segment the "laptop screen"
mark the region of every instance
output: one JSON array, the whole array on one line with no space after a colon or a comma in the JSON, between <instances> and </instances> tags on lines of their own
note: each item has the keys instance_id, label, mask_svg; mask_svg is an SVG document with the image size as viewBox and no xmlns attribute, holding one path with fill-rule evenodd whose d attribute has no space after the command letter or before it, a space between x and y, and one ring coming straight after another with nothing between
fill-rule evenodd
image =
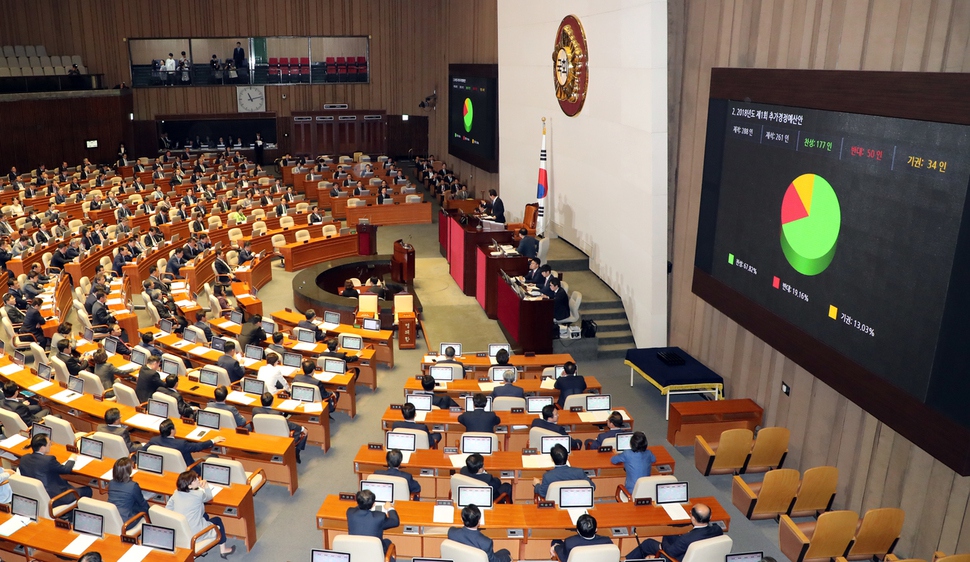
<instances>
[{"instance_id":1,"label":"laptop screen","mask_svg":"<svg viewBox=\"0 0 970 562\"><path fill-rule=\"evenodd\" d=\"M161 319L159 323L159 329L163 332L167 334L171 334L174 330L173 331L174 325L172 319Z\"/></svg>"},{"instance_id":2,"label":"laptop screen","mask_svg":"<svg viewBox=\"0 0 970 562\"><path fill-rule=\"evenodd\" d=\"M558 444L563 446L568 452L570 449L570 436L541 436L541 454L549 454L554 446Z\"/></svg>"},{"instance_id":3,"label":"laptop screen","mask_svg":"<svg viewBox=\"0 0 970 562\"><path fill-rule=\"evenodd\" d=\"M413 433L399 432L392 432L394 431L386 433L386 450L396 449L402 451L414 451L416 448L416 437Z\"/></svg>"},{"instance_id":4,"label":"laptop screen","mask_svg":"<svg viewBox=\"0 0 970 562\"><path fill-rule=\"evenodd\" d=\"M453 380L453 369L449 366L433 366L429 368L429 374L438 382L449 382Z\"/></svg>"},{"instance_id":5,"label":"laptop screen","mask_svg":"<svg viewBox=\"0 0 970 562\"><path fill-rule=\"evenodd\" d=\"M52 369L49 364L40 363L37 368L37 372L38 376L48 381L50 381L52 374Z\"/></svg>"},{"instance_id":6,"label":"laptop screen","mask_svg":"<svg viewBox=\"0 0 970 562\"><path fill-rule=\"evenodd\" d=\"M243 324L243 312L235 310L237 311L231 311L230 316L230 321L239 324Z\"/></svg>"},{"instance_id":7,"label":"laptop screen","mask_svg":"<svg viewBox=\"0 0 970 562\"><path fill-rule=\"evenodd\" d=\"M74 531L103 538L103 516L101 515L76 509L74 512Z\"/></svg>"},{"instance_id":8,"label":"laptop screen","mask_svg":"<svg viewBox=\"0 0 970 562\"><path fill-rule=\"evenodd\" d=\"M247 345L245 351L245 356L249 359L258 361L263 359L263 350L261 347L254 345Z\"/></svg>"},{"instance_id":9,"label":"laptop screen","mask_svg":"<svg viewBox=\"0 0 970 562\"><path fill-rule=\"evenodd\" d=\"M428 394L408 394L407 397L406 402L414 405L416 411L431 411L433 396Z\"/></svg>"},{"instance_id":10,"label":"laptop screen","mask_svg":"<svg viewBox=\"0 0 970 562\"><path fill-rule=\"evenodd\" d=\"M179 368L178 363L174 360L166 358L162 358L161 370L166 374L179 375Z\"/></svg>"},{"instance_id":11,"label":"laptop screen","mask_svg":"<svg viewBox=\"0 0 970 562\"><path fill-rule=\"evenodd\" d=\"M82 437L79 444L79 453L82 455L94 458L99 460L103 458L103 442L92 438Z\"/></svg>"},{"instance_id":12,"label":"laptop screen","mask_svg":"<svg viewBox=\"0 0 970 562\"><path fill-rule=\"evenodd\" d=\"M209 369L203 368L199 373L200 383L207 385L214 386L218 386L219 372Z\"/></svg>"},{"instance_id":13,"label":"laptop screen","mask_svg":"<svg viewBox=\"0 0 970 562\"><path fill-rule=\"evenodd\" d=\"M202 475L203 479L214 484L225 486L230 486L230 467L209 463L202 463Z\"/></svg>"},{"instance_id":14,"label":"laptop screen","mask_svg":"<svg viewBox=\"0 0 970 562\"><path fill-rule=\"evenodd\" d=\"M324 323L331 324L340 324L340 315L338 312L330 311L325 311L323 319Z\"/></svg>"},{"instance_id":15,"label":"laptop screen","mask_svg":"<svg viewBox=\"0 0 970 562\"><path fill-rule=\"evenodd\" d=\"M411 558L412 562L455 562L451 559L429 558Z\"/></svg>"},{"instance_id":16,"label":"laptop screen","mask_svg":"<svg viewBox=\"0 0 970 562\"><path fill-rule=\"evenodd\" d=\"M68 389L72 392L79 393L77 394L83 393L83 381L80 377L74 376L70 376L68 380Z\"/></svg>"},{"instance_id":17,"label":"laptop screen","mask_svg":"<svg viewBox=\"0 0 970 562\"><path fill-rule=\"evenodd\" d=\"M38 434L44 434L50 439L52 435L52 428L40 423L36 423L31 426L31 438Z\"/></svg>"},{"instance_id":18,"label":"laptop screen","mask_svg":"<svg viewBox=\"0 0 970 562\"><path fill-rule=\"evenodd\" d=\"M492 505L492 488L489 486L458 486L458 490L457 507L462 508L468 505L474 505L480 508L490 508Z\"/></svg>"},{"instance_id":19,"label":"laptop screen","mask_svg":"<svg viewBox=\"0 0 970 562\"><path fill-rule=\"evenodd\" d=\"M194 330L190 330L186 329L183 333L183 339L190 343L198 343L198 335Z\"/></svg>"},{"instance_id":20,"label":"laptop screen","mask_svg":"<svg viewBox=\"0 0 970 562\"><path fill-rule=\"evenodd\" d=\"M563 376L564 372L564 366L562 365L558 365L554 367L554 378L558 379L559 378Z\"/></svg>"},{"instance_id":21,"label":"laptop screen","mask_svg":"<svg viewBox=\"0 0 970 562\"><path fill-rule=\"evenodd\" d=\"M275 323L271 320L261 320L261 327L266 334L270 335L274 333L276 328Z\"/></svg>"},{"instance_id":22,"label":"laptop screen","mask_svg":"<svg viewBox=\"0 0 970 562\"><path fill-rule=\"evenodd\" d=\"M169 418L169 404L162 401L152 399L148 401L147 410L148 414L164 418Z\"/></svg>"},{"instance_id":23,"label":"laptop screen","mask_svg":"<svg viewBox=\"0 0 970 562\"><path fill-rule=\"evenodd\" d=\"M451 346L455 351L455 356L462 356L462 343L456 343L444 342L439 345L439 355L446 356L446 349Z\"/></svg>"},{"instance_id":24,"label":"laptop screen","mask_svg":"<svg viewBox=\"0 0 970 562\"><path fill-rule=\"evenodd\" d=\"M210 347L214 350L221 352L225 352L225 344L226 340L220 337L214 336L211 341Z\"/></svg>"},{"instance_id":25,"label":"laptop screen","mask_svg":"<svg viewBox=\"0 0 970 562\"><path fill-rule=\"evenodd\" d=\"M369 318L364 318L362 325L363 329L371 331L379 331L381 327L379 319Z\"/></svg>"},{"instance_id":26,"label":"laptop screen","mask_svg":"<svg viewBox=\"0 0 970 562\"><path fill-rule=\"evenodd\" d=\"M13 494L11 510L13 514L28 518L33 521L37 521L37 501L29 497Z\"/></svg>"},{"instance_id":27,"label":"laptop screen","mask_svg":"<svg viewBox=\"0 0 970 562\"><path fill-rule=\"evenodd\" d=\"M170 552L175 552L175 530L170 528L147 524L142 525L141 540L141 545Z\"/></svg>"},{"instance_id":28,"label":"laptop screen","mask_svg":"<svg viewBox=\"0 0 970 562\"><path fill-rule=\"evenodd\" d=\"M508 344L488 344L488 357L494 358L500 349L504 349L511 355L512 353L511 346Z\"/></svg>"},{"instance_id":29,"label":"laptop screen","mask_svg":"<svg viewBox=\"0 0 970 562\"><path fill-rule=\"evenodd\" d=\"M93 342L94 340L94 333L92 329L90 328L85 328L83 331L83 338L89 342Z\"/></svg>"},{"instance_id":30,"label":"laptop screen","mask_svg":"<svg viewBox=\"0 0 970 562\"><path fill-rule=\"evenodd\" d=\"M313 402L315 397L314 388L309 386L293 385L291 388L291 393L292 399L303 402Z\"/></svg>"},{"instance_id":31,"label":"laptop screen","mask_svg":"<svg viewBox=\"0 0 970 562\"><path fill-rule=\"evenodd\" d=\"M304 343L315 343L316 340L314 332L306 329L294 329L297 333L297 338L299 342Z\"/></svg>"},{"instance_id":32,"label":"laptop screen","mask_svg":"<svg viewBox=\"0 0 970 562\"><path fill-rule=\"evenodd\" d=\"M576 487L560 487L559 507L563 508L593 508L593 487L578 486Z\"/></svg>"},{"instance_id":33,"label":"laptop screen","mask_svg":"<svg viewBox=\"0 0 970 562\"><path fill-rule=\"evenodd\" d=\"M484 455L491 455L493 446L492 437L486 436L462 435L461 442L461 451L466 454L477 453Z\"/></svg>"},{"instance_id":34,"label":"laptop screen","mask_svg":"<svg viewBox=\"0 0 970 562\"><path fill-rule=\"evenodd\" d=\"M470 411L474 410L474 396L465 396L465 410ZM492 397L488 395L485 409L485 411L492 411Z\"/></svg>"},{"instance_id":35,"label":"laptop screen","mask_svg":"<svg viewBox=\"0 0 970 562\"><path fill-rule=\"evenodd\" d=\"M326 358L324 364L324 371L328 373L342 374L346 373L346 361L339 359Z\"/></svg>"},{"instance_id":36,"label":"laptop screen","mask_svg":"<svg viewBox=\"0 0 970 562\"><path fill-rule=\"evenodd\" d=\"M362 349L363 345L363 339L358 336L345 336L342 338L342 342L341 346L345 349L357 351ZM367 321L365 318L365 322Z\"/></svg>"},{"instance_id":37,"label":"laptop screen","mask_svg":"<svg viewBox=\"0 0 970 562\"><path fill-rule=\"evenodd\" d=\"M302 355L294 353L287 352L283 354L283 366L291 367L300 368L302 360Z\"/></svg>"},{"instance_id":38,"label":"laptop screen","mask_svg":"<svg viewBox=\"0 0 970 562\"><path fill-rule=\"evenodd\" d=\"M200 409L197 413L197 424L200 426L212 429L219 429L221 416L217 413L204 411Z\"/></svg>"},{"instance_id":39,"label":"laptop screen","mask_svg":"<svg viewBox=\"0 0 970 562\"><path fill-rule=\"evenodd\" d=\"M265 385L263 381L249 377L242 378L242 389L244 393L251 394L262 395L265 390Z\"/></svg>"},{"instance_id":40,"label":"laptop screen","mask_svg":"<svg viewBox=\"0 0 970 562\"><path fill-rule=\"evenodd\" d=\"M311 562L351 562L350 554L348 553L339 552L328 550L313 549L311 557Z\"/></svg>"},{"instance_id":41,"label":"laptop screen","mask_svg":"<svg viewBox=\"0 0 970 562\"><path fill-rule=\"evenodd\" d=\"M551 396L530 396L526 398L527 413L537 414L541 414L543 408L547 405L552 405L555 399Z\"/></svg>"},{"instance_id":42,"label":"laptop screen","mask_svg":"<svg viewBox=\"0 0 970 562\"><path fill-rule=\"evenodd\" d=\"M611 395L605 394L601 394L599 395L591 395L586 397L586 411L596 411L611 410Z\"/></svg>"},{"instance_id":43,"label":"laptop screen","mask_svg":"<svg viewBox=\"0 0 970 562\"><path fill-rule=\"evenodd\" d=\"M147 359L147 355L144 351L137 349L133 349L131 355L131 362L141 366L145 365Z\"/></svg>"},{"instance_id":44,"label":"laptop screen","mask_svg":"<svg viewBox=\"0 0 970 562\"><path fill-rule=\"evenodd\" d=\"M616 445L615 449L617 452L631 449L630 443L633 433L631 432L624 433L620 433L616 434Z\"/></svg>"},{"instance_id":45,"label":"laptop screen","mask_svg":"<svg viewBox=\"0 0 970 562\"><path fill-rule=\"evenodd\" d=\"M656 501L658 504L671 503L686 503L688 500L688 482L675 482L677 483L656 484Z\"/></svg>"},{"instance_id":46,"label":"laptop screen","mask_svg":"<svg viewBox=\"0 0 970 562\"><path fill-rule=\"evenodd\" d=\"M756 552L732 553L725 555L725 562L759 562L763 559L764 555L762 551Z\"/></svg>"},{"instance_id":47,"label":"laptop screen","mask_svg":"<svg viewBox=\"0 0 970 562\"><path fill-rule=\"evenodd\" d=\"M156 474L163 474L163 457L160 455L141 451L137 452L136 464L139 470L141 470Z\"/></svg>"},{"instance_id":48,"label":"laptop screen","mask_svg":"<svg viewBox=\"0 0 970 562\"><path fill-rule=\"evenodd\" d=\"M388 482L375 481L371 480L364 480L360 482L360 490L371 490L375 495L375 505L393 501L393 484Z\"/></svg>"},{"instance_id":49,"label":"laptop screen","mask_svg":"<svg viewBox=\"0 0 970 562\"><path fill-rule=\"evenodd\" d=\"M13 362L19 366L23 367L25 364L25 354L19 351L15 351L13 355Z\"/></svg>"},{"instance_id":50,"label":"laptop screen","mask_svg":"<svg viewBox=\"0 0 970 562\"><path fill-rule=\"evenodd\" d=\"M515 368L491 368L492 376L492 382L503 382L506 373L511 373L513 382L516 379L515 374Z\"/></svg>"},{"instance_id":51,"label":"laptop screen","mask_svg":"<svg viewBox=\"0 0 970 562\"><path fill-rule=\"evenodd\" d=\"M112 354L116 353L118 342L114 337L109 337L103 340L104 347L106 352Z\"/></svg>"}]
</instances>

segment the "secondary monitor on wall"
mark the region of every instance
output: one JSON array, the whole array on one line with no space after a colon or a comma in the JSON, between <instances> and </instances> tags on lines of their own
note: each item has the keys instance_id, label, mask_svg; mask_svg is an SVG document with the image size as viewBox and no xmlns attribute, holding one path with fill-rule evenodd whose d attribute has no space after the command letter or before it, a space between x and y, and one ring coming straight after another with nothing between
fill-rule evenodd
<instances>
[{"instance_id":1,"label":"secondary monitor on wall","mask_svg":"<svg viewBox=\"0 0 970 562\"><path fill-rule=\"evenodd\" d=\"M970 87L970 78L919 74L717 69L713 70L693 285L694 292L913 442L965 476L970 470L970 413L963 398L970 389L965 367L970 357L965 341L970 327L970 300L964 287L970 268L970 216L967 193L970 175L970 122L968 104L958 92ZM860 101L879 98L877 105Z\"/></svg>"},{"instance_id":2,"label":"secondary monitor on wall","mask_svg":"<svg viewBox=\"0 0 970 562\"><path fill-rule=\"evenodd\" d=\"M498 173L498 66L493 64L450 64L449 69L448 94L448 150L450 154L488 172Z\"/></svg>"}]
</instances>

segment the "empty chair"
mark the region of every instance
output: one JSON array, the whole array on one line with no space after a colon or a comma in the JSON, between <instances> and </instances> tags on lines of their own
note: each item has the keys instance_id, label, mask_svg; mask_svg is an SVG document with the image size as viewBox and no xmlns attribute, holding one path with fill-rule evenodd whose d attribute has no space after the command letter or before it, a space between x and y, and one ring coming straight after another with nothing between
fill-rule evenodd
<instances>
[{"instance_id":1,"label":"empty chair","mask_svg":"<svg viewBox=\"0 0 970 562\"><path fill-rule=\"evenodd\" d=\"M285 216L280 218L279 224L280 228L292 228L295 224L295 219L291 216Z\"/></svg>"},{"instance_id":2,"label":"empty chair","mask_svg":"<svg viewBox=\"0 0 970 562\"><path fill-rule=\"evenodd\" d=\"M8 481L13 493L33 499L37 502L37 519L54 519L59 518L75 508L81 496L76 489L72 488L52 498L48 494L43 484L40 480L15 473L10 476ZM56 507L52 503L62 498L73 498L70 502Z\"/></svg>"},{"instance_id":3,"label":"empty chair","mask_svg":"<svg viewBox=\"0 0 970 562\"><path fill-rule=\"evenodd\" d=\"M192 533L187 520L184 516L176 512L154 504L149 511L149 518L153 524L173 529L175 530L175 539L176 547L192 550L196 556L200 556L217 546L220 536L218 529L214 524L210 524L197 534Z\"/></svg>"},{"instance_id":4,"label":"empty chair","mask_svg":"<svg viewBox=\"0 0 970 562\"><path fill-rule=\"evenodd\" d=\"M150 445L146 451L163 457L163 465L164 471L169 472L180 473L185 472L188 468L185 463L185 460L180 451L167 447L156 445ZM192 464L193 467L202 461L197 461Z\"/></svg>"},{"instance_id":5,"label":"empty chair","mask_svg":"<svg viewBox=\"0 0 970 562\"><path fill-rule=\"evenodd\" d=\"M787 454L790 433L789 429L782 427L767 427L759 430L749 458L742 472L763 472L782 467Z\"/></svg>"},{"instance_id":6,"label":"empty chair","mask_svg":"<svg viewBox=\"0 0 970 562\"><path fill-rule=\"evenodd\" d=\"M220 216L210 216L208 219L208 229L211 230L217 229L222 227L222 220Z\"/></svg>"},{"instance_id":7,"label":"empty chair","mask_svg":"<svg viewBox=\"0 0 970 562\"><path fill-rule=\"evenodd\" d=\"M449 539L445 539L440 546L441 557L447 559L464 562L489 562L487 554L482 550Z\"/></svg>"},{"instance_id":8,"label":"empty chair","mask_svg":"<svg viewBox=\"0 0 970 562\"><path fill-rule=\"evenodd\" d=\"M238 241L243 238L243 234L241 228L231 228L228 233L228 237L230 241L230 245L234 248L240 248Z\"/></svg>"},{"instance_id":9,"label":"empty chair","mask_svg":"<svg viewBox=\"0 0 970 562\"><path fill-rule=\"evenodd\" d=\"M230 484L242 484L250 486L254 496L267 482L266 476L264 470L260 468L252 472L247 472L241 462L236 460L222 458L210 457L205 460L206 463L213 464L230 468Z\"/></svg>"},{"instance_id":10,"label":"empty chair","mask_svg":"<svg viewBox=\"0 0 970 562\"><path fill-rule=\"evenodd\" d=\"M387 553L384 553L382 540L376 537L344 534L334 537L332 544L332 550L350 554L350 560L359 560L376 561L381 560L390 561L396 552L395 546L392 542Z\"/></svg>"},{"instance_id":11,"label":"empty chair","mask_svg":"<svg viewBox=\"0 0 970 562\"><path fill-rule=\"evenodd\" d=\"M733 545L733 539L727 535L723 535L693 542L689 546L683 557L679 562L699 562L720 561L725 559L726 555L730 553ZM674 562L678 562L674 559L670 558Z\"/></svg>"},{"instance_id":12,"label":"empty chair","mask_svg":"<svg viewBox=\"0 0 970 562\"><path fill-rule=\"evenodd\" d=\"M347 207L352 207L365 206L365 204L361 199L357 198L349 198L347 202Z\"/></svg>"},{"instance_id":13,"label":"empty chair","mask_svg":"<svg viewBox=\"0 0 970 562\"><path fill-rule=\"evenodd\" d=\"M34 57L38 56L37 52L36 51L36 47L32 45L26 45L28 46L24 46L24 52L26 56L30 57Z\"/></svg>"},{"instance_id":14,"label":"empty chair","mask_svg":"<svg viewBox=\"0 0 970 562\"><path fill-rule=\"evenodd\" d=\"M409 486L407 480L403 477L380 474L369 474L365 479L366 481L391 483L393 486L393 501L407 501L413 499L409 491Z\"/></svg>"},{"instance_id":15,"label":"empty chair","mask_svg":"<svg viewBox=\"0 0 970 562\"><path fill-rule=\"evenodd\" d=\"M560 489L564 487L570 488L581 487L592 487L587 480L562 480L564 481L553 482L549 484L546 494L544 499L555 501L556 505L559 506L560 494Z\"/></svg>"},{"instance_id":16,"label":"empty chair","mask_svg":"<svg viewBox=\"0 0 970 562\"><path fill-rule=\"evenodd\" d=\"M90 437L103 443L103 447L102 451L104 458L112 459L116 459L129 456L129 452L125 440L121 436L104 432L96 432Z\"/></svg>"},{"instance_id":17,"label":"empty chair","mask_svg":"<svg viewBox=\"0 0 970 562\"><path fill-rule=\"evenodd\" d=\"M220 428L225 428L234 429L238 426L232 413L226 410L215 408L204 408L203 411L216 414L220 416Z\"/></svg>"},{"instance_id":18,"label":"empty chair","mask_svg":"<svg viewBox=\"0 0 970 562\"><path fill-rule=\"evenodd\" d=\"M860 523L851 547L845 557L849 560L868 560L873 558L880 559L892 552L899 539L904 521L904 510L890 507L867 510Z\"/></svg>"},{"instance_id":19,"label":"empty chair","mask_svg":"<svg viewBox=\"0 0 970 562\"><path fill-rule=\"evenodd\" d=\"M743 469L751 452L753 441L753 432L748 429L741 428L722 431L719 442L710 444L700 435L696 436L694 448L695 465L698 471L705 475L738 473Z\"/></svg>"},{"instance_id":20,"label":"empty chair","mask_svg":"<svg viewBox=\"0 0 970 562\"><path fill-rule=\"evenodd\" d=\"M647 476L638 478L631 493L626 487L622 484L617 487L615 498L617 502L627 502L631 499L649 498L656 499L656 486L659 484L673 483L678 481L676 477L668 474L668 475Z\"/></svg>"},{"instance_id":21,"label":"empty chair","mask_svg":"<svg viewBox=\"0 0 970 562\"><path fill-rule=\"evenodd\" d=\"M399 313L414 313L413 300L413 295L409 294L395 294L393 302L394 303L393 310L393 324L396 325L399 323Z\"/></svg>"},{"instance_id":22,"label":"empty chair","mask_svg":"<svg viewBox=\"0 0 970 562\"><path fill-rule=\"evenodd\" d=\"M430 445L429 435L427 432L420 429L408 428L397 428L393 430L396 433L407 433L415 435L415 449L427 449L431 448ZM322 361L326 357L320 357L317 361ZM301 383L294 383L295 386Z\"/></svg>"},{"instance_id":23,"label":"empty chair","mask_svg":"<svg viewBox=\"0 0 970 562\"><path fill-rule=\"evenodd\" d=\"M65 363L55 355L51 355L50 358L50 365L51 365L55 381L66 384L69 380L70 374Z\"/></svg>"},{"instance_id":24,"label":"empty chair","mask_svg":"<svg viewBox=\"0 0 970 562\"><path fill-rule=\"evenodd\" d=\"M119 512L115 504L90 498L81 498L78 502L77 506L80 510L101 515L103 519L103 530L105 534L116 535L136 536L140 534L142 523L145 521L141 518L148 513L137 513L128 521L123 521ZM126 531L125 530L130 524L132 527Z\"/></svg>"},{"instance_id":25,"label":"empty chair","mask_svg":"<svg viewBox=\"0 0 970 562\"><path fill-rule=\"evenodd\" d=\"M549 238L541 238L539 241L537 256L541 261L541 263L546 263L546 259L549 249L551 243Z\"/></svg>"},{"instance_id":26,"label":"empty chair","mask_svg":"<svg viewBox=\"0 0 970 562\"><path fill-rule=\"evenodd\" d=\"M492 410L496 412L501 411L510 411L514 408L525 408L526 404L525 398L505 396L494 397L492 403Z\"/></svg>"},{"instance_id":27,"label":"empty chair","mask_svg":"<svg viewBox=\"0 0 970 562\"><path fill-rule=\"evenodd\" d=\"M173 397L164 393L156 391L151 397L152 400L163 402L168 405L169 418L173 418L177 416L179 411L178 408L178 401Z\"/></svg>"},{"instance_id":28,"label":"empty chair","mask_svg":"<svg viewBox=\"0 0 970 562\"><path fill-rule=\"evenodd\" d=\"M563 406L563 410L568 411L573 407L579 406L585 408L586 404L586 397L594 395L590 393L581 393L579 394L574 394L566 397Z\"/></svg>"},{"instance_id":29,"label":"empty chair","mask_svg":"<svg viewBox=\"0 0 970 562\"><path fill-rule=\"evenodd\" d=\"M28 427L20 416L13 411L2 409L0 412L0 426L1 424L4 437L11 437L23 431L28 430Z\"/></svg>"},{"instance_id":30,"label":"empty chair","mask_svg":"<svg viewBox=\"0 0 970 562\"><path fill-rule=\"evenodd\" d=\"M603 544L599 545L591 545L575 547L571 549L567 560L561 562L619 562L621 554L619 548L613 544Z\"/></svg>"},{"instance_id":31,"label":"empty chair","mask_svg":"<svg viewBox=\"0 0 970 562\"><path fill-rule=\"evenodd\" d=\"M405 202L408 203L421 203L422 201L422 196L414 194L408 194L410 195L406 195Z\"/></svg>"},{"instance_id":32,"label":"empty chair","mask_svg":"<svg viewBox=\"0 0 970 562\"><path fill-rule=\"evenodd\" d=\"M30 344L36 341L33 335L29 334L22 334L15 331L9 319L5 316L0 319L0 328L2 328L2 339L10 344L17 350L26 350L30 348Z\"/></svg>"},{"instance_id":33,"label":"empty chair","mask_svg":"<svg viewBox=\"0 0 970 562\"><path fill-rule=\"evenodd\" d=\"M286 237L282 234L274 234L271 240L272 245L276 253L279 254L281 248L287 244Z\"/></svg>"},{"instance_id":34,"label":"empty chair","mask_svg":"<svg viewBox=\"0 0 970 562\"><path fill-rule=\"evenodd\" d=\"M49 57L51 65L57 67L63 67L64 65L62 61L61 62L61 57L57 55L54 55Z\"/></svg>"},{"instance_id":35,"label":"empty chair","mask_svg":"<svg viewBox=\"0 0 970 562\"><path fill-rule=\"evenodd\" d=\"M82 392L85 394L90 394L96 396L104 396L105 392L101 379L89 371L82 371L78 374L82 381Z\"/></svg>"},{"instance_id":36,"label":"empty chair","mask_svg":"<svg viewBox=\"0 0 970 562\"><path fill-rule=\"evenodd\" d=\"M774 518L788 511L791 506L797 492L799 481L799 472L794 469L776 469L766 473L762 482L755 482L747 483L738 476L733 476L732 493L732 503L750 520Z\"/></svg>"},{"instance_id":37,"label":"empty chair","mask_svg":"<svg viewBox=\"0 0 970 562\"><path fill-rule=\"evenodd\" d=\"M260 434L274 435L280 437L292 437L291 433L288 426L287 421L283 416L264 414L256 414L252 416L253 431Z\"/></svg>"},{"instance_id":38,"label":"empty chair","mask_svg":"<svg viewBox=\"0 0 970 562\"><path fill-rule=\"evenodd\" d=\"M826 512L820 515L817 520L799 524L794 523L788 515L781 515L779 526L779 545L782 552L793 562L828 562L831 558L844 555L855 534L858 523L858 513L848 510Z\"/></svg>"},{"instance_id":39,"label":"empty chair","mask_svg":"<svg viewBox=\"0 0 970 562\"><path fill-rule=\"evenodd\" d=\"M118 403L124 405L131 407L139 407L140 403L134 390L130 387L116 382L113 387L114 392Z\"/></svg>"},{"instance_id":40,"label":"empty chair","mask_svg":"<svg viewBox=\"0 0 970 562\"><path fill-rule=\"evenodd\" d=\"M562 434L540 427L531 427L529 431L529 448L538 449L541 447L541 443L542 437L560 437ZM493 406L494 404L494 399L493 400Z\"/></svg>"},{"instance_id":41,"label":"empty chair","mask_svg":"<svg viewBox=\"0 0 970 562\"><path fill-rule=\"evenodd\" d=\"M296 242L300 243L305 242L309 242L311 238L310 232L305 229L296 231L295 236ZM288 216L283 218L289 218Z\"/></svg>"},{"instance_id":42,"label":"empty chair","mask_svg":"<svg viewBox=\"0 0 970 562\"><path fill-rule=\"evenodd\" d=\"M792 517L798 517L817 516L819 512L830 510L836 494L838 479L838 468L829 466L808 468L804 473L795 500L788 513Z\"/></svg>"},{"instance_id":43,"label":"empty chair","mask_svg":"<svg viewBox=\"0 0 970 562\"><path fill-rule=\"evenodd\" d=\"M361 293L358 298L358 309L356 314L364 317L375 318L379 316L379 310L378 295L371 293Z\"/></svg>"},{"instance_id":44,"label":"empty chair","mask_svg":"<svg viewBox=\"0 0 970 562\"><path fill-rule=\"evenodd\" d=\"M322 233L323 237L329 237L338 235L338 231L336 226L332 224L327 224L322 227Z\"/></svg>"}]
</instances>

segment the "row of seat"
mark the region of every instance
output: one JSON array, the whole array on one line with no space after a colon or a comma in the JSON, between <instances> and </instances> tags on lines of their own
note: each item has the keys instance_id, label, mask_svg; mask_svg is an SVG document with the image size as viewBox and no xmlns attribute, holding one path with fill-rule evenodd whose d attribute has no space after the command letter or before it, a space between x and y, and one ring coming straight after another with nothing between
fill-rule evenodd
<instances>
[{"instance_id":1,"label":"row of seat","mask_svg":"<svg viewBox=\"0 0 970 562\"><path fill-rule=\"evenodd\" d=\"M17 56L47 56L47 51L45 45L29 45L25 46L21 45L4 45L2 48L2 53L4 57Z\"/></svg>"},{"instance_id":2,"label":"row of seat","mask_svg":"<svg viewBox=\"0 0 970 562\"><path fill-rule=\"evenodd\" d=\"M705 476L716 474L734 474L750 472L762 472L781 467L787 455L790 431L783 427L766 427L759 431L756 440L751 429L742 428L727 430L722 433L718 442L709 444L704 437L699 435L695 437L694 454L695 468Z\"/></svg>"},{"instance_id":3,"label":"row of seat","mask_svg":"<svg viewBox=\"0 0 970 562\"><path fill-rule=\"evenodd\" d=\"M67 75L71 71L71 67L67 67L57 66L53 67L49 66L28 68L10 67L0 66L0 77L19 77L42 76L59 76ZM80 74L87 74L87 69L79 65L78 70Z\"/></svg>"},{"instance_id":4,"label":"row of seat","mask_svg":"<svg viewBox=\"0 0 970 562\"><path fill-rule=\"evenodd\" d=\"M782 552L793 562L825 562L840 556L850 560L881 559L891 552L898 541L904 521L904 511L898 508L878 508L867 511L861 520L855 511L847 510L829 511L821 514L818 519L796 524L788 515L781 515L779 527L779 542Z\"/></svg>"},{"instance_id":5,"label":"row of seat","mask_svg":"<svg viewBox=\"0 0 970 562\"><path fill-rule=\"evenodd\" d=\"M0 57L0 67L21 68L54 67L62 66L69 67L74 64L80 66L84 65L82 59L79 55L67 56L69 55L59 56L55 55L49 57L45 55L43 56L10 56Z\"/></svg>"}]
</instances>

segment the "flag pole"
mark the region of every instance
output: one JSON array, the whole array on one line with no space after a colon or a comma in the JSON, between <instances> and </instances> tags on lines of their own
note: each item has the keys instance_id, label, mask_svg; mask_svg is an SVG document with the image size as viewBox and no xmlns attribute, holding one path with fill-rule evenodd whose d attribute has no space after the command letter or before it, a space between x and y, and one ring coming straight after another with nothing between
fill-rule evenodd
<instances>
[{"instance_id":1,"label":"flag pole","mask_svg":"<svg viewBox=\"0 0 970 562\"><path fill-rule=\"evenodd\" d=\"M546 144L546 117L542 117L542 138L539 162L538 180L537 187L537 197L538 207L537 211L536 232L537 235L544 235L546 219L545 214L545 206L548 193L547 157Z\"/></svg>"}]
</instances>

